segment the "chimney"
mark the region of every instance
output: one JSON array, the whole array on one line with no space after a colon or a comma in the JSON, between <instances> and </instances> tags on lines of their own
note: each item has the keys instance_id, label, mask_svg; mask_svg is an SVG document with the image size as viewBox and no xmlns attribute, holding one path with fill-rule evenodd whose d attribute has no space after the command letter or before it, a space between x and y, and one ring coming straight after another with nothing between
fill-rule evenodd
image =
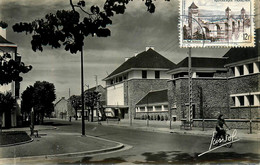
<instances>
[{"instance_id":1,"label":"chimney","mask_svg":"<svg viewBox=\"0 0 260 165\"><path fill-rule=\"evenodd\" d=\"M4 28L0 27L0 35L4 38L6 39L6 28Z\"/></svg>"},{"instance_id":2,"label":"chimney","mask_svg":"<svg viewBox=\"0 0 260 165\"><path fill-rule=\"evenodd\" d=\"M146 51L148 51L150 49L154 50L154 47L148 46L146 47Z\"/></svg>"}]
</instances>

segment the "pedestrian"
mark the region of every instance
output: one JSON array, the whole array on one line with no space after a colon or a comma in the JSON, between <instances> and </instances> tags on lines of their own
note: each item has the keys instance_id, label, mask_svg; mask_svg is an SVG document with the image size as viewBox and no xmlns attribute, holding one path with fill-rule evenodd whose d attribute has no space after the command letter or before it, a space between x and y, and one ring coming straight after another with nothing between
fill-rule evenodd
<instances>
[{"instance_id":1,"label":"pedestrian","mask_svg":"<svg viewBox=\"0 0 260 165\"><path fill-rule=\"evenodd\" d=\"M71 118L73 117L69 116L69 122L71 122Z\"/></svg>"}]
</instances>

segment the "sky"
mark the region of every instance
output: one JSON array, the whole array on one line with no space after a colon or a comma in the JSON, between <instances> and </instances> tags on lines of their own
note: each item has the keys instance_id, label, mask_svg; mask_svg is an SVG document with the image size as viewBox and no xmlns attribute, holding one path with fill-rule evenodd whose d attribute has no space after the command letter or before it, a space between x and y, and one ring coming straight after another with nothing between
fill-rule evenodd
<instances>
[{"instance_id":1,"label":"sky","mask_svg":"<svg viewBox=\"0 0 260 165\"><path fill-rule=\"evenodd\" d=\"M164 56L176 64L187 56L188 49L184 48L179 48L178 16L179 10L179 5L177 0L172 0L169 2L162 0L155 1L156 9L155 13L151 14L147 12L143 0L130 1L127 7L125 14L121 15L117 15L112 18L113 24L109 26L111 32L111 36L106 38L90 37L84 39L84 83L91 87L95 87L95 74L98 78L98 84L105 85L103 79L120 65L124 62L125 57L132 57L136 53L140 53L145 50L146 46L153 46L157 52ZM58 10L70 10L69 0L0 0L0 20L8 23L7 34L7 40L8 40L18 45L18 53L22 55L22 60L25 64L34 66L32 70L26 74L22 74L23 79L20 90L21 94L29 85L33 85L37 81L47 81L53 83L55 86L57 98L56 101L62 97L68 98L70 88L70 95L76 95L80 94L81 87L80 82L80 54L71 54L65 51L63 47L56 49L46 46L42 52L39 51L35 52L31 49L31 36L24 33L19 33L13 32L12 27L15 23L22 22L30 22L36 19L40 19L49 13L54 13ZM226 48L194 48L192 51L192 57L221 57L230 49ZM87 0L86 5L89 9L91 5L101 5L106 0Z\"/></svg>"}]
</instances>

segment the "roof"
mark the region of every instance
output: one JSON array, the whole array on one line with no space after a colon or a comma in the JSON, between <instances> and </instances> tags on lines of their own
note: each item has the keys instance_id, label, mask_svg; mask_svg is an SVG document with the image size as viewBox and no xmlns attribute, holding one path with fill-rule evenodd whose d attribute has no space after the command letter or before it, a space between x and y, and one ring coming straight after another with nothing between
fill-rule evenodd
<instances>
[{"instance_id":1,"label":"roof","mask_svg":"<svg viewBox=\"0 0 260 165\"><path fill-rule=\"evenodd\" d=\"M195 5L194 1L190 6L189 8L194 9L196 9L199 8Z\"/></svg>"},{"instance_id":2,"label":"roof","mask_svg":"<svg viewBox=\"0 0 260 165\"><path fill-rule=\"evenodd\" d=\"M136 105L142 105L146 104L144 105L150 104L161 103L168 102L168 91L167 89L163 89L163 90L156 91L152 91L150 92L139 101Z\"/></svg>"},{"instance_id":3,"label":"roof","mask_svg":"<svg viewBox=\"0 0 260 165\"><path fill-rule=\"evenodd\" d=\"M192 57L191 59L192 65L191 63L192 67L205 68L224 68L225 63L226 59L224 58L219 58L203 57ZM177 68L186 67L188 67L188 57L186 57L186 58L182 60L182 61L177 64Z\"/></svg>"},{"instance_id":4,"label":"roof","mask_svg":"<svg viewBox=\"0 0 260 165\"><path fill-rule=\"evenodd\" d=\"M7 44L14 44L15 46L15 44L7 40L3 37L0 35L0 44L4 44L2 43Z\"/></svg>"},{"instance_id":5,"label":"roof","mask_svg":"<svg viewBox=\"0 0 260 165\"><path fill-rule=\"evenodd\" d=\"M228 64L233 63L250 59L260 57L260 46L259 41L260 33L260 29L257 29L256 32L256 37L255 39L256 45L255 47L239 48L231 48L223 57L227 58L226 64Z\"/></svg>"},{"instance_id":6,"label":"roof","mask_svg":"<svg viewBox=\"0 0 260 165\"><path fill-rule=\"evenodd\" d=\"M97 87L95 86L84 91L87 92L92 92L96 91L96 88L98 88L98 92L100 88L104 89L102 85L98 85Z\"/></svg>"},{"instance_id":7,"label":"roof","mask_svg":"<svg viewBox=\"0 0 260 165\"><path fill-rule=\"evenodd\" d=\"M132 57L126 61L116 69L108 76L105 78L108 78L115 75L132 68L155 68L168 69L172 69L176 67L176 64L175 64L163 56L152 49L151 48L146 51L144 51L133 57Z\"/></svg>"},{"instance_id":8,"label":"roof","mask_svg":"<svg viewBox=\"0 0 260 165\"><path fill-rule=\"evenodd\" d=\"M62 97L61 99L57 101L54 105L55 107L60 101L64 100L67 101L69 100L65 99L65 97Z\"/></svg>"}]
</instances>

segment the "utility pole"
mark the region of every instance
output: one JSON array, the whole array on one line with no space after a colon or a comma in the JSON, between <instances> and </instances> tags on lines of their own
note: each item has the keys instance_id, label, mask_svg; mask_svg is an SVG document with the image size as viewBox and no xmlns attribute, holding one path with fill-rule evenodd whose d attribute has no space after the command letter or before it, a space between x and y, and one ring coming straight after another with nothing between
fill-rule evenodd
<instances>
[{"instance_id":1,"label":"utility pole","mask_svg":"<svg viewBox=\"0 0 260 165\"><path fill-rule=\"evenodd\" d=\"M191 66L192 68L191 63L191 48L189 48L189 50L188 55L189 53L188 62L188 66L189 82L189 109L188 120L190 124L190 129L192 129L193 123L193 114L192 99L192 70Z\"/></svg>"},{"instance_id":2,"label":"utility pole","mask_svg":"<svg viewBox=\"0 0 260 165\"><path fill-rule=\"evenodd\" d=\"M84 73L83 62L84 64L83 57L83 47L82 45L81 56L81 98L82 104L81 102L82 106L81 105L82 109L82 136L85 136L85 124L84 109Z\"/></svg>"}]
</instances>

